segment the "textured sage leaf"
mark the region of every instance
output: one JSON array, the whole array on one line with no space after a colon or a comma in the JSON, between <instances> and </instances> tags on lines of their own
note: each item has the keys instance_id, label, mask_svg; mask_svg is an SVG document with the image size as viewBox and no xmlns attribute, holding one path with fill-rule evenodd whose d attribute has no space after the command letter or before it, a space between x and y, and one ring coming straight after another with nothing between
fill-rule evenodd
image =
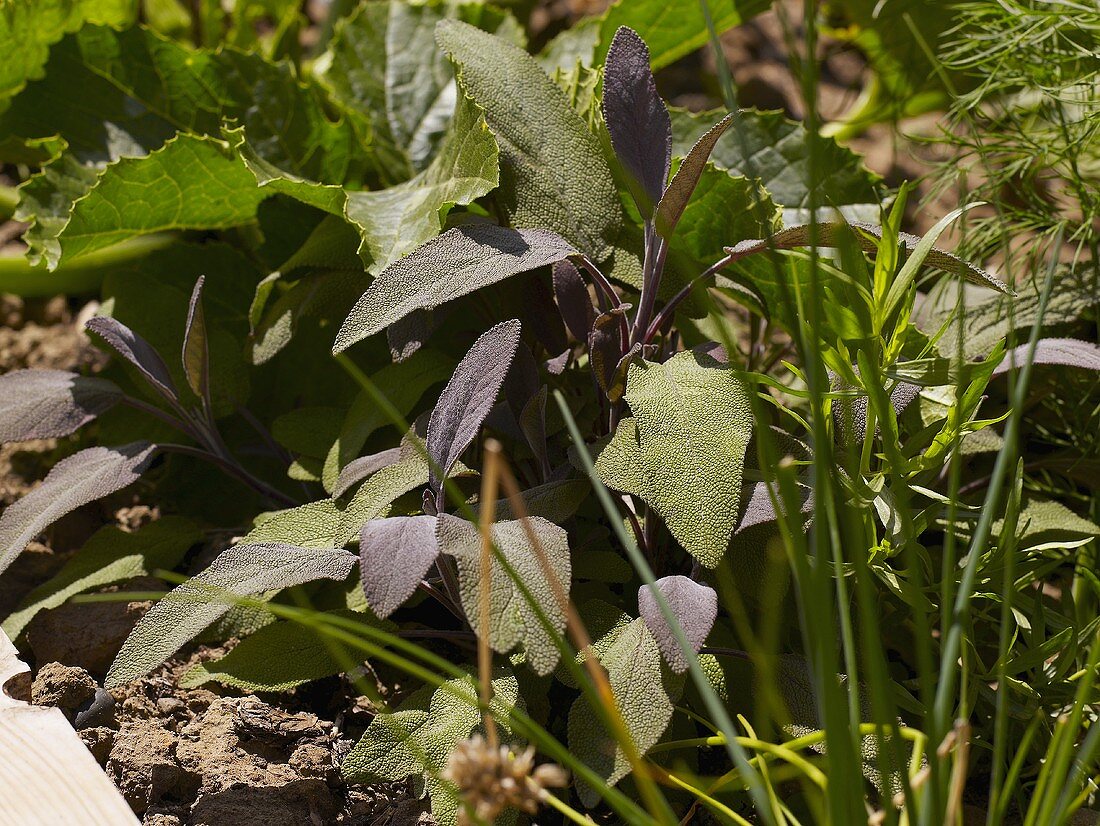
<instances>
[{"instance_id":1,"label":"textured sage leaf","mask_svg":"<svg viewBox=\"0 0 1100 826\"><path fill-rule=\"evenodd\" d=\"M1100 371L1100 347L1093 343L1071 338L1044 338L1037 341L1033 357L1033 364L1056 365L1095 371ZM1006 354L1001 363L993 370L993 375L998 375L1023 366L1028 356L1028 344L1023 344Z\"/></svg>"},{"instance_id":2,"label":"textured sage leaf","mask_svg":"<svg viewBox=\"0 0 1100 826\"><path fill-rule=\"evenodd\" d=\"M182 364L191 389L201 398L205 398L209 390L209 356L205 317L202 302L202 289L206 277L201 276L196 282L189 302L182 353Z\"/></svg>"},{"instance_id":3,"label":"textured sage leaf","mask_svg":"<svg viewBox=\"0 0 1100 826\"><path fill-rule=\"evenodd\" d=\"M500 203L512 225L539 227L558 233L582 251L598 259L607 257L623 219L616 189L597 139L568 103L563 94L532 57L514 45L458 21L446 20L437 25L436 40L457 64L460 85L482 109L500 148Z\"/></svg>"},{"instance_id":4,"label":"textured sage leaf","mask_svg":"<svg viewBox=\"0 0 1100 826\"><path fill-rule=\"evenodd\" d=\"M818 206L845 208L845 217L850 217L851 208L855 207L877 219L880 200L876 188L879 178L864 167L858 155L828 138L812 136L801 123L787 119L782 113L740 109L737 114L736 134L715 145L709 157L715 166L732 174L760 180L773 200L787 210L784 214L788 222L807 220L811 191L810 159L811 148L815 150L817 201ZM689 113L683 110L672 110L673 154L686 157L694 143L723 118L722 112Z\"/></svg>"},{"instance_id":5,"label":"textured sage leaf","mask_svg":"<svg viewBox=\"0 0 1100 826\"><path fill-rule=\"evenodd\" d=\"M637 359L630 364L625 398L632 412L637 434L637 449L616 450L605 460L602 452L596 467L605 483L618 489L631 488L656 510L678 542L706 567L713 568L721 561L737 521L746 448L752 435L753 420L750 402L750 390L730 369L707 355L685 351L661 365ZM627 471L612 466L611 456L634 458L637 467Z\"/></svg>"},{"instance_id":6,"label":"textured sage leaf","mask_svg":"<svg viewBox=\"0 0 1100 826\"><path fill-rule=\"evenodd\" d=\"M105 379L84 376L66 371L45 369L14 370L0 376L0 444L11 442L67 436L112 407L122 398L122 392L114 383Z\"/></svg>"},{"instance_id":7,"label":"textured sage leaf","mask_svg":"<svg viewBox=\"0 0 1100 826\"><path fill-rule=\"evenodd\" d=\"M181 560L189 548L202 540L202 534L196 525L189 520L176 516L164 516L133 533L124 531L114 526L107 526L94 533L56 575L24 596L16 610L4 620L2 629L11 639L15 639L39 611L59 607L74 595L138 577L153 575L158 570L171 569Z\"/></svg>"},{"instance_id":8,"label":"textured sage leaf","mask_svg":"<svg viewBox=\"0 0 1100 826\"><path fill-rule=\"evenodd\" d=\"M183 674L179 681L181 688L193 688L213 682L247 692L276 692L288 691L306 683L342 672L345 666L331 651L329 642L318 629L295 621L277 621L263 627L241 641L223 657L198 664ZM326 612L343 620L351 620L370 626L392 629L392 624L380 624L368 615L348 610ZM359 653L348 650L347 655L353 662L362 657Z\"/></svg>"},{"instance_id":9,"label":"textured sage leaf","mask_svg":"<svg viewBox=\"0 0 1100 826\"><path fill-rule=\"evenodd\" d=\"M551 636L541 623L534 609L494 555L490 562L490 625L488 633L490 646L499 653L507 653L518 647L525 652L528 664L540 675L549 674L558 663L560 653ZM521 521L496 522L492 527L493 542L529 591L556 630L562 633L565 625L565 611L555 595L555 588L545 571ZM454 558L457 563L462 605L473 630L480 635L485 633L480 620L480 602L483 584L480 575L481 539L478 526L463 519L445 514L437 518L436 533L439 551ZM566 531L543 518L531 517L528 525L538 539L547 564L563 594L568 597L571 580L571 564Z\"/></svg>"},{"instance_id":10,"label":"textured sage leaf","mask_svg":"<svg viewBox=\"0 0 1100 826\"><path fill-rule=\"evenodd\" d=\"M145 675L169 658L180 648L229 611L238 600L266 592L324 579L341 581L350 573L356 560L355 556L345 551L329 548L306 549L281 543L240 544L225 550L203 571L175 588L149 610L130 634L115 659L105 681L105 687L117 687Z\"/></svg>"},{"instance_id":11,"label":"textured sage leaf","mask_svg":"<svg viewBox=\"0 0 1100 826\"><path fill-rule=\"evenodd\" d=\"M672 575L656 580L655 586L664 596L696 655L704 643L717 617L717 594L713 588L681 575ZM639 613L657 642L662 655L674 672L682 673L688 669L689 664L652 591L653 586L643 585L638 592Z\"/></svg>"},{"instance_id":12,"label":"textured sage leaf","mask_svg":"<svg viewBox=\"0 0 1100 826\"><path fill-rule=\"evenodd\" d=\"M57 463L50 471L43 482L0 513L0 574L4 571L35 537L61 517L81 506L122 489L136 481L152 462L156 446L146 442L135 442L117 447L98 446L85 449Z\"/></svg>"},{"instance_id":13,"label":"textured sage leaf","mask_svg":"<svg viewBox=\"0 0 1100 826\"><path fill-rule=\"evenodd\" d=\"M425 244L378 275L342 325L333 352L339 352L359 341L378 332L416 310L433 308L514 275L554 263L576 252L574 248L554 233L541 230L516 230L489 224L472 224L451 229Z\"/></svg>"},{"instance_id":14,"label":"textured sage leaf","mask_svg":"<svg viewBox=\"0 0 1100 826\"><path fill-rule=\"evenodd\" d=\"M434 41L435 24L451 16L520 43L523 30L509 12L478 3L446 2L416 5L400 2L367 2L336 24L334 37L321 61L323 81L346 108L362 113L370 120L373 146L385 145L388 156L405 163L414 171L425 169L447 132L456 95L452 66Z\"/></svg>"},{"instance_id":15,"label":"textured sage leaf","mask_svg":"<svg viewBox=\"0 0 1100 826\"><path fill-rule=\"evenodd\" d=\"M495 189L498 183L498 153L497 144L480 111L465 95L459 95L455 103L455 113L450 129L429 166L409 180L381 190L348 192L345 208L346 217L360 230L363 241L360 251L372 272L378 273L438 234L447 211L455 204L466 205Z\"/></svg>"},{"instance_id":16,"label":"textured sage leaf","mask_svg":"<svg viewBox=\"0 0 1100 826\"><path fill-rule=\"evenodd\" d=\"M257 520L257 524L240 540L244 544L254 544L279 543L308 548L333 548L346 543L340 543L343 514L332 500L320 500L292 508L264 514Z\"/></svg>"},{"instance_id":17,"label":"textured sage leaf","mask_svg":"<svg viewBox=\"0 0 1100 826\"><path fill-rule=\"evenodd\" d=\"M869 253L876 253L882 232L881 227L864 223L822 222L817 224L816 245L823 247L833 247L842 243L843 239L854 237L860 248ZM994 276L946 251L933 247L924 259L924 263L953 275L959 276L972 283L994 289L1002 293L1013 295L1014 291ZM786 228L775 233L771 239L772 246L779 249L787 249L809 245L811 236L811 228L808 224ZM741 241L727 248L728 252L740 255L768 249L769 245L768 239L750 239ZM913 252L921 241L919 237L906 233L899 233L899 240L906 250Z\"/></svg>"},{"instance_id":18,"label":"textured sage leaf","mask_svg":"<svg viewBox=\"0 0 1100 826\"><path fill-rule=\"evenodd\" d=\"M396 711L378 714L342 764L342 774L352 782L398 782L410 778L414 796L430 796L433 819L441 826L456 826L459 806L453 787L442 780L441 776L451 753L459 742L468 738L481 725L476 678L472 676L449 680L433 691L429 686L416 692L401 704ZM493 699L490 705L496 724L506 732L510 731L507 721L508 713L520 702L518 681L510 672L499 670L491 681Z\"/></svg>"},{"instance_id":19,"label":"textured sage leaf","mask_svg":"<svg viewBox=\"0 0 1100 826\"><path fill-rule=\"evenodd\" d=\"M710 156L718 140L733 122L734 114L729 114L719 121L698 139L685 156L660 199L654 219L657 232L664 238L669 239L693 194Z\"/></svg>"},{"instance_id":20,"label":"textured sage leaf","mask_svg":"<svg viewBox=\"0 0 1100 826\"><path fill-rule=\"evenodd\" d=\"M1082 546L1100 536L1100 528L1093 521L1080 517L1060 502L1029 497L1024 502L1017 522L1016 535L1018 553L1035 553L1071 550ZM993 528L994 535L1000 535L1004 528L1004 519L995 521Z\"/></svg>"},{"instance_id":21,"label":"textured sage leaf","mask_svg":"<svg viewBox=\"0 0 1100 826\"><path fill-rule=\"evenodd\" d=\"M509 498L498 500L495 505L495 514L500 521L516 519L526 516L537 516L555 524L562 524L574 516L591 491L590 485L586 479L568 479L551 481L522 491L520 497L524 506L523 513L516 512Z\"/></svg>"},{"instance_id":22,"label":"textured sage leaf","mask_svg":"<svg viewBox=\"0 0 1100 826\"><path fill-rule=\"evenodd\" d=\"M604 69L602 108L604 119L616 156L627 174L632 195L643 217L648 219L662 196L671 164L672 134L669 114L657 91L650 65L650 55L645 43L635 31L625 26L618 29L608 52Z\"/></svg>"},{"instance_id":23,"label":"textured sage leaf","mask_svg":"<svg viewBox=\"0 0 1100 826\"><path fill-rule=\"evenodd\" d=\"M516 319L498 324L479 337L456 368L433 410L428 424L426 446L433 465L428 481L432 491L438 496L442 482L465 449L471 444L494 403L505 378L519 343L520 324Z\"/></svg>"},{"instance_id":24,"label":"textured sage leaf","mask_svg":"<svg viewBox=\"0 0 1100 826\"><path fill-rule=\"evenodd\" d=\"M362 587L371 611L381 619L387 618L410 597L436 560L439 550L436 539L436 518L431 516L410 516L373 519L364 524L360 534L360 563Z\"/></svg>"},{"instance_id":25,"label":"textured sage leaf","mask_svg":"<svg viewBox=\"0 0 1100 826\"><path fill-rule=\"evenodd\" d=\"M378 471L395 463L401 458L402 453L401 448L391 448L376 453L354 459L342 469L335 483L333 490L333 497L340 497L352 487Z\"/></svg>"},{"instance_id":26,"label":"textured sage leaf","mask_svg":"<svg viewBox=\"0 0 1100 826\"><path fill-rule=\"evenodd\" d=\"M178 395L167 366L155 348L146 340L116 319L98 315L88 320L85 326L87 330L99 336L119 355L135 367L149 384L167 398L178 399Z\"/></svg>"},{"instance_id":27,"label":"textured sage leaf","mask_svg":"<svg viewBox=\"0 0 1100 826\"><path fill-rule=\"evenodd\" d=\"M586 285L575 265L566 258L553 265L552 274L554 295L562 318L569 331L578 342L586 342L595 319L595 313L591 298Z\"/></svg>"},{"instance_id":28,"label":"textured sage leaf","mask_svg":"<svg viewBox=\"0 0 1100 826\"><path fill-rule=\"evenodd\" d=\"M1039 308L1041 292L1039 282L1026 282L1018 287L1018 294L1013 297L1000 293L993 294L964 284L962 297L964 305L956 312L959 296L958 285L942 279L924 297L914 315L915 326L930 337L939 335L935 347L943 357L957 358L960 347L966 360L985 359L1000 342L1010 336L1024 334L1040 320ZM1041 318L1043 325L1047 327L1071 323L1084 316L1095 301L1096 267L1059 265L1054 273L1054 283L1058 286L1051 293Z\"/></svg>"},{"instance_id":29,"label":"textured sage leaf","mask_svg":"<svg viewBox=\"0 0 1100 826\"><path fill-rule=\"evenodd\" d=\"M620 712L637 751L643 755L659 740L672 716L673 705L663 672L659 645L642 618L630 620L618 623L595 646L601 663L605 669ZM624 753L585 698L581 696L571 707L568 722L568 743L570 750L600 775L608 785L615 785L630 772L630 765ZM585 805L591 807L598 803L599 796L595 789L583 783L578 785L578 794Z\"/></svg>"}]
</instances>

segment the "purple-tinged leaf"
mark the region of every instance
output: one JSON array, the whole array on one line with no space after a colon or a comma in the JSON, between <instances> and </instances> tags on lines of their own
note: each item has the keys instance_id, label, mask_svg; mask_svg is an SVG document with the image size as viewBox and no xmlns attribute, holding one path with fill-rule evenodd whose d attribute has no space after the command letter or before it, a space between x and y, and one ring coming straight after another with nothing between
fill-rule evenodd
<instances>
[{"instance_id":1,"label":"purple-tinged leaf","mask_svg":"<svg viewBox=\"0 0 1100 826\"><path fill-rule=\"evenodd\" d=\"M403 450L399 446L370 455L357 458L350 462L340 471L332 492L333 498L339 498L352 487L376 472L397 462L402 458Z\"/></svg>"},{"instance_id":2,"label":"purple-tinged leaf","mask_svg":"<svg viewBox=\"0 0 1100 826\"><path fill-rule=\"evenodd\" d=\"M142 618L123 644L105 680L106 688L114 688L146 675L233 608L241 599L323 579L341 581L347 578L356 561L355 554L336 548L305 548L277 542L236 545L225 550L204 570L171 591Z\"/></svg>"},{"instance_id":3,"label":"purple-tinged leaf","mask_svg":"<svg viewBox=\"0 0 1100 826\"><path fill-rule=\"evenodd\" d=\"M437 559L439 551L436 538L436 518L432 516L399 516L372 520L365 523L360 533L360 564L362 585L369 608L380 619L386 619L413 594L417 586Z\"/></svg>"},{"instance_id":4,"label":"purple-tinged leaf","mask_svg":"<svg viewBox=\"0 0 1100 826\"><path fill-rule=\"evenodd\" d=\"M521 318L525 328L533 332L535 341L539 344L553 357L570 350L566 329L557 309L550 283L541 277L535 277L528 280L529 289L525 297Z\"/></svg>"},{"instance_id":5,"label":"purple-tinged leaf","mask_svg":"<svg viewBox=\"0 0 1100 826\"><path fill-rule=\"evenodd\" d=\"M668 177L671 160L672 141L670 116L657 91L651 68L648 48L640 36L624 25L617 30L608 52L604 69L602 109L615 154L628 176L631 193L643 217L648 219L662 196Z\"/></svg>"},{"instance_id":6,"label":"purple-tinged leaf","mask_svg":"<svg viewBox=\"0 0 1100 826\"><path fill-rule=\"evenodd\" d=\"M67 436L115 405L124 395L114 383L107 380L58 370L33 369L14 371L0 376L0 444L11 442Z\"/></svg>"},{"instance_id":7,"label":"purple-tinged leaf","mask_svg":"<svg viewBox=\"0 0 1100 826\"><path fill-rule=\"evenodd\" d=\"M552 264L577 252L574 247L553 232L536 229L514 229L481 223L454 227L388 267L377 276L343 323L334 346L334 352L340 352L420 309L431 309L517 274Z\"/></svg>"},{"instance_id":8,"label":"purple-tinged leaf","mask_svg":"<svg viewBox=\"0 0 1100 826\"><path fill-rule=\"evenodd\" d=\"M470 445L493 405L513 359L520 338L521 326L517 319L497 324L478 339L460 362L433 410L428 426L426 444L431 463L429 478L429 489L438 497L442 482L463 451Z\"/></svg>"},{"instance_id":9,"label":"purple-tinged leaf","mask_svg":"<svg viewBox=\"0 0 1100 826\"><path fill-rule=\"evenodd\" d=\"M195 283L189 305L185 327L182 351L182 363L188 383L196 395L205 400L209 396L209 363L208 340L202 301L202 290L206 276L200 276Z\"/></svg>"},{"instance_id":10,"label":"purple-tinged leaf","mask_svg":"<svg viewBox=\"0 0 1100 826\"><path fill-rule=\"evenodd\" d=\"M571 354L571 350L566 350L565 352L546 360L545 365L548 372L552 375L561 375L564 371L569 361Z\"/></svg>"},{"instance_id":11,"label":"purple-tinged leaf","mask_svg":"<svg viewBox=\"0 0 1100 826\"><path fill-rule=\"evenodd\" d=\"M863 438L867 425L867 410L868 400L866 394L858 397L838 399L833 402L834 423L840 444L847 445L856 443ZM890 402L896 416L900 416L919 395L922 386L905 381L898 381L890 395ZM876 436L881 432L876 425Z\"/></svg>"},{"instance_id":12,"label":"purple-tinged leaf","mask_svg":"<svg viewBox=\"0 0 1100 826\"><path fill-rule=\"evenodd\" d=\"M422 347L424 343L439 325L438 313L433 310L416 310L385 329L392 360L396 363L404 362Z\"/></svg>"},{"instance_id":13,"label":"purple-tinged leaf","mask_svg":"<svg viewBox=\"0 0 1100 826\"><path fill-rule=\"evenodd\" d=\"M1046 338L1037 341L1033 359L1034 364L1063 366L1095 371L1100 371L1100 349L1097 345L1083 340L1068 338ZM1005 355L1001 362L993 371L994 376L1009 372L1012 368L1019 369L1025 363L1028 353L1028 344L1022 344Z\"/></svg>"},{"instance_id":14,"label":"purple-tinged leaf","mask_svg":"<svg viewBox=\"0 0 1100 826\"><path fill-rule=\"evenodd\" d=\"M607 394L614 383L615 372L623 357L626 344L623 335L623 318L631 305L625 304L597 316L588 335L589 358L593 373L600 388Z\"/></svg>"},{"instance_id":15,"label":"purple-tinged leaf","mask_svg":"<svg viewBox=\"0 0 1100 826\"><path fill-rule=\"evenodd\" d=\"M539 463L542 481L546 480L550 474L551 470L549 459L546 432L546 421L545 414L547 395L547 389L544 385L528 402L518 417L518 422L524 437Z\"/></svg>"},{"instance_id":16,"label":"purple-tinged leaf","mask_svg":"<svg viewBox=\"0 0 1100 826\"><path fill-rule=\"evenodd\" d=\"M553 264L553 288L559 311L566 326L576 340L582 342L587 342L589 333L595 320L595 313L591 297L585 283L575 265L566 259Z\"/></svg>"},{"instance_id":17,"label":"purple-tinged leaf","mask_svg":"<svg viewBox=\"0 0 1100 826\"><path fill-rule=\"evenodd\" d=\"M529 402L538 391L541 383L538 371L538 365L526 344L519 342L514 358L503 385L504 397L517 422Z\"/></svg>"},{"instance_id":18,"label":"purple-tinged leaf","mask_svg":"<svg viewBox=\"0 0 1100 826\"><path fill-rule=\"evenodd\" d=\"M717 594L711 587L696 582L686 576L674 575L656 580L655 587L660 590L696 655L703 645L717 617ZM651 586L645 585L638 590L639 613L656 640L662 655L675 673L682 673L687 670L689 663L658 603Z\"/></svg>"},{"instance_id":19,"label":"purple-tinged leaf","mask_svg":"<svg viewBox=\"0 0 1100 826\"><path fill-rule=\"evenodd\" d=\"M875 254L882 234L881 227L866 223L822 222L816 225L817 233L813 240L819 247L835 247L853 238L864 252ZM1014 291L998 278L947 251L933 247L924 259L925 264L982 286L991 288L1008 295L1015 295ZM728 254L740 258L769 249L769 244L776 249L789 249L809 245L811 238L811 225L799 225L780 230L772 235L770 239L747 239L724 249ZM899 243L910 253L916 250L922 238L903 232L898 234Z\"/></svg>"},{"instance_id":20,"label":"purple-tinged leaf","mask_svg":"<svg viewBox=\"0 0 1100 826\"><path fill-rule=\"evenodd\" d=\"M93 317L86 322L85 329L98 335L122 357L136 367L146 381L168 399L178 400L178 395L167 366L157 351L146 340L116 319L108 317Z\"/></svg>"},{"instance_id":21,"label":"purple-tinged leaf","mask_svg":"<svg viewBox=\"0 0 1100 826\"><path fill-rule=\"evenodd\" d=\"M119 447L94 447L83 450L63 460L53 467L42 483L6 509L0 517L0 572L6 569L36 536L61 517L83 505L118 491L136 481L152 462L156 446L146 442L135 442Z\"/></svg>"},{"instance_id":22,"label":"purple-tinged leaf","mask_svg":"<svg viewBox=\"0 0 1100 826\"><path fill-rule=\"evenodd\" d=\"M732 113L726 116L702 136L698 140L681 163L661 198L656 210L654 221L657 233L666 239L670 238L695 190L712 151L718 140L731 124L734 117Z\"/></svg>"}]
</instances>

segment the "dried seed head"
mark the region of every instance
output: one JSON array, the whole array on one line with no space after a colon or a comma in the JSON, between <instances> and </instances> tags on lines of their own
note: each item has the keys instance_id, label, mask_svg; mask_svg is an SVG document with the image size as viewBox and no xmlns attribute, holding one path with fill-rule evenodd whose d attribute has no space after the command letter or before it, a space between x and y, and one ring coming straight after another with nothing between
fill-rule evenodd
<instances>
[{"instance_id":1,"label":"dried seed head","mask_svg":"<svg viewBox=\"0 0 1100 826\"><path fill-rule=\"evenodd\" d=\"M459 826L467 826L473 822L469 815L470 810L480 821L491 822L506 809L515 808L532 815L536 812L546 788L566 786L569 777L562 767L552 764L534 765L534 750L531 746L520 752L506 746L492 748L479 733L459 743L449 758L443 777L457 785L460 796L467 805L459 814Z\"/></svg>"}]
</instances>

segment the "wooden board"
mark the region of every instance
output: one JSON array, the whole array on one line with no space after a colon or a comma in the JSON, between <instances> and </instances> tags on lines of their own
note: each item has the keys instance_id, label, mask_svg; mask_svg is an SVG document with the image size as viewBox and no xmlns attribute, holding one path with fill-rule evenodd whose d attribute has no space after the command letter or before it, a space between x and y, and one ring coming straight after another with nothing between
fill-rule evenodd
<instances>
[{"instance_id":1,"label":"wooden board","mask_svg":"<svg viewBox=\"0 0 1100 826\"><path fill-rule=\"evenodd\" d=\"M9 695L5 689L17 695L30 696L30 669L19 660L16 650L4 633L0 630L0 826L136 826L138 820L59 709L32 705Z\"/></svg>"}]
</instances>

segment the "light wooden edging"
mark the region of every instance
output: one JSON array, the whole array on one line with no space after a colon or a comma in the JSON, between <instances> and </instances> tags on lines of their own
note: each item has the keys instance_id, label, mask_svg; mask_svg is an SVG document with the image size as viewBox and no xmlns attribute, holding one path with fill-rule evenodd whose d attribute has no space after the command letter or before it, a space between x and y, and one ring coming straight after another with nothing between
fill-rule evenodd
<instances>
[{"instance_id":1,"label":"light wooden edging","mask_svg":"<svg viewBox=\"0 0 1100 826\"><path fill-rule=\"evenodd\" d=\"M9 696L4 689L15 676L14 684L29 693L30 679L29 668L19 660L16 650L4 632L0 630L0 826L85 826L137 826L137 819L59 709L32 705Z\"/></svg>"}]
</instances>

